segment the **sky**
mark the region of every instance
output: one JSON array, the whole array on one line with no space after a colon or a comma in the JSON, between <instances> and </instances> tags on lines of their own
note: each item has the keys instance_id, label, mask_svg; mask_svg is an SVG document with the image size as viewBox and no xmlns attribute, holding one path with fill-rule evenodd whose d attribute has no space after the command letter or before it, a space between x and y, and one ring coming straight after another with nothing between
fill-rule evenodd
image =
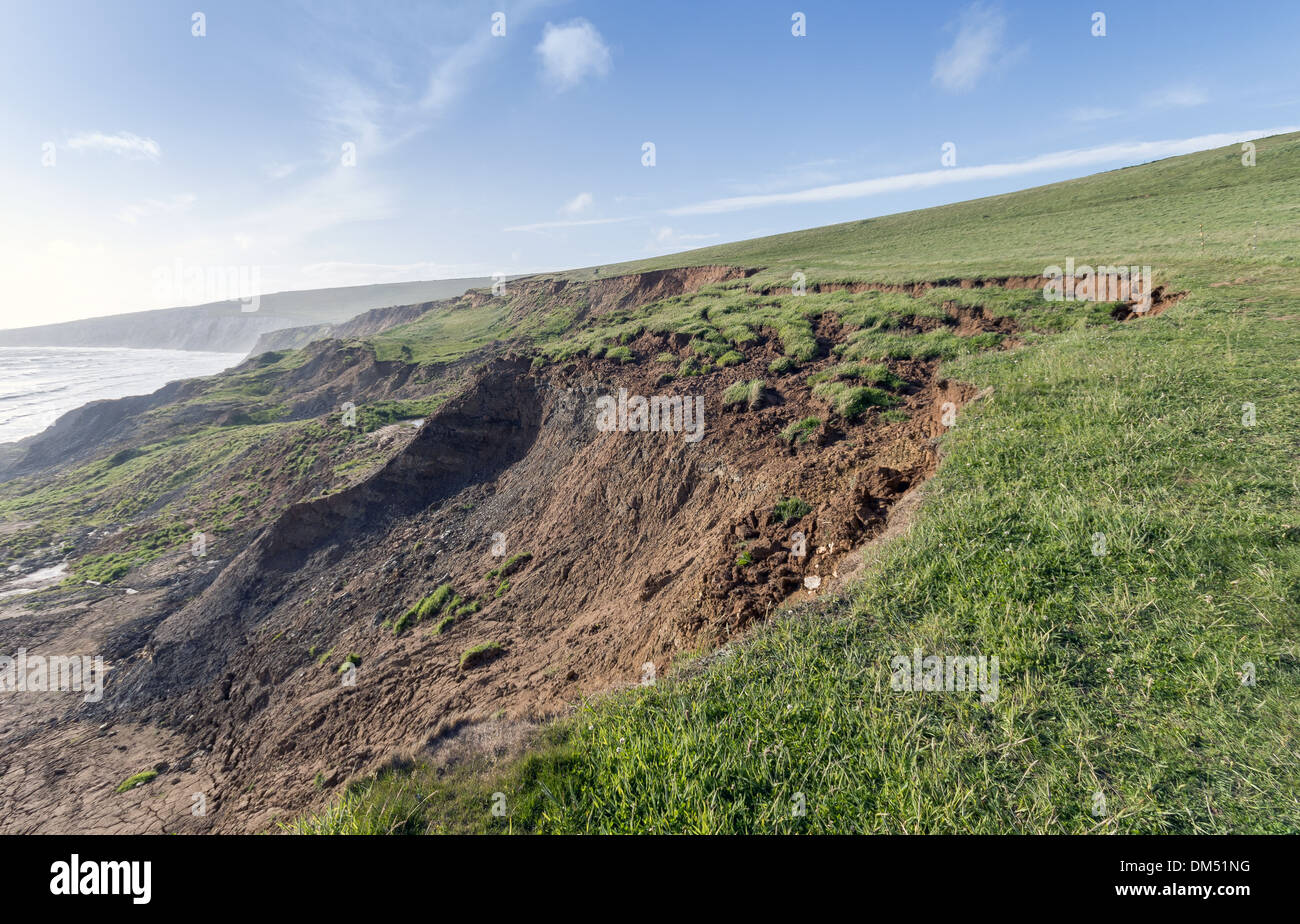
<instances>
[{"instance_id":1,"label":"sky","mask_svg":"<svg viewBox=\"0 0 1300 924\"><path fill-rule=\"evenodd\" d=\"M1300 4L1279 2L930 2L586 2L558 0L415 3L10 0L0 4L0 275L0 327L15 327L293 289L553 270L599 265L1001 193L1300 127L1300 69L1294 66Z\"/></svg>"}]
</instances>

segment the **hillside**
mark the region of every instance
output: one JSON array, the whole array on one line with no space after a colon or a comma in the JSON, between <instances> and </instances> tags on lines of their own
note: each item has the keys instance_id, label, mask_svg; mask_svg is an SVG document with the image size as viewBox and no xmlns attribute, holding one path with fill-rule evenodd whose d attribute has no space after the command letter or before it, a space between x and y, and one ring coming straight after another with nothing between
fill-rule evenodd
<instances>
[{"instance_id":1,"label":"hillside","mask_svg":"<svg viewBox=\"0 0 1300 924\"><path fill-rule=\"evenodd\" d=\"M234 352L252 351L262 336L292 328L305 328L298 336L283 337L265 348L275 349L278 342L301 346L331 332L333 326L373 309L424 302L456 296L471 288L491 286L490 278L468 278L280 292L262 295L254 311L236 301L223 301L193 306L142 311L46 325L0 330L0 347L117 347Z\"/></svg>"},{"instance_id":2,"label":"hillside","mask_svg":"<svg viewBox=\"0 0 1300 924\"><path fill-rule=\"evenodd\" d=\"M1299 707L1300 505L1295 501L1300 425L1287 411L1300 355L1300 135L1260 140L1256 168L1226 148L983 200L732 244L636 263L513 280L499 297L480 290L370 320L326 340L255 356L228 373L70 414L8 461L0 491L0 554L16 574L66 563L68 578L24 597L0 597L0 650L103 651L112 668L102 703L0 700L0 825L6 830L712 832L818 831L1281 832L1300 828L1295 732ZM1001 676L991 697L892 690L893 658L925 654L997 657ZM1156 288L1149 306L1125 292L1099 301L1045 301L1045 272L1066 263L1152 266ZM678 401L659 433L636 430L636 395ZM194 791L208 796L206 816L189 812Z\"/></svg>"}]
</instances>

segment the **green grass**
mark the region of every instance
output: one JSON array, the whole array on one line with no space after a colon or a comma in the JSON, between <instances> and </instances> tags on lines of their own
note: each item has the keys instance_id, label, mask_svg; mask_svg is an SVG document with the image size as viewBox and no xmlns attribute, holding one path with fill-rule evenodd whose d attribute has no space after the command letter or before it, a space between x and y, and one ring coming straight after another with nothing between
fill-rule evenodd
<instances>
[{"instance_id":1,"label":"green grass","mask_svg":"<svg viewBox=\"0 0 1300 924\"><path fill-rule=\"evenodd\" d=\"M754 379L747 381L739 381L730 386L724 391L722 401L723 407L742 406L752 410L761 404L766 386L765 380Z\"/></svg>"},{"instance_id":2,"label":"green grass","mask_svg":"<svg viewBox=\"0 0 1300 924\"><path fill-rule=\"evenodd\" d=\"M664 301L609 324L684 332L708 344L769 330L787 356L802 362L818 355L810 320L829 311L850 331L839 361L875 363L891 358L938 358L943 376L993 389L941 437L944 456L909 535L880 549L850 593L776 618L701 667L590 703L559 724L520 762L456 777L416 768L364 783L307 828L341 830L719 833L803 832L1293 833L1299 829L1300 627L1300 418L1294 412L1300 315L1300 139L1287 136L1258 141L1259 167L1245 168L1232 147L1002 196L602 268L601 273L720 263L763 268L745 286L782 285L797 268L813 282L929 280L1036 274L1070 256L1087 263L1151 263L1158 283L1190 295L1163 315L1118 326L1101 304L1035 302L1032 291L937 290L924 296L838 292L761 296L727 285ZM927 654L997 656L1000 694L992 704L964 694L897 692L891 688L891 658L920 649ZM939 316L944 300L983 303L1022 326L1019 350L980 352L1000 338L961 338L947 325L919 332L906 319ZM558 333L551 356L615 331ZM492 791L505 793L510 813L494 823L487 808ZM1244 403L1255 405L1256 423L1242 425ZM877 388L848 378L816 384ZM1243 246L1258 222L1258 250Z\"/></svg>"},{"instance_id":3,"label":"green grass","mask_svg":"<svg viewBox=\"0 0 1300 924\"><path fill-rule=\"evenodd\" d=\"M779 499L772 512L772 519L787 524L804 516L812 511L812 507L804 501L797 497L789 497Z\"/></svg>"},{"instance_id":4,"label":"green grass","mask_svg":"<svg viewBox=\"0 0 1300 924\"><path fill-rule=\"evenodd\" d=\"M489 641L472 646L463 652L459 661L459 665L462 670L467 670L492 660L504 653L505 648L501 643L494 641Z\"/></svg>"},{"instance_id":5,"label":"green grass","mask_svg":"<svg viewBox=\"0 0 1300 924\"><path fill-rule=\"evenodd\" d=\"M421 364L450 362L490 343L507 332L506 319L509 313L510 299L501 296L477 308L464 307L457 303L448 307L435 308L411 323L380 333L369 340L377 358L383 361L402 361Z\"/></svg>"},{"instance_id":6,"label":"green grass","mask_svg":"<svg viewBox=\"0 0 1300 924\"><path fill-rule=\"evenodd\" d=\"M533 556L531 552L523 552L510 557L501 565L485 573L485 580L489 582L510 576L522 568L532 560Z\"/></svg>"},{"instance_id":7,"label":"green grass","mask_svg":"<svg viewBox=\"0 0 1300 924\"><path fill-rule=\"evenodd\" d=\"M431 635L437 636L449 631L456 621L458 615L454 614L449 614L440 619L431 631Z\"/></svg>"},{"instance_id":8,"label":"green grass","mask_svg":"<svg viewBox=\"0 0 1300 924\"><path fill-rule=\"evenodd\" d=\"M450 583L444 583L411 607L394 623L394 634L399 635L407 629L419 622L436 615L449 605L454 606L460 600L457 596L453 601L454 589Z\"/></svg>"},{"instance_id":9,"label":"green grass","mask_svg":"<svg viewBox=\"0 0 1300 924\"><path fill-rule=\"evenodd\" d=\"M158 771L151 769L134 774L125 779L115 788L115 792L120 794L132 789L150 782L158 776Z\"/></svg>"},{"instance_id":10,"label":"green grass","mask_svg":"<svg viewBox=\"0 0 1300 924\"><path fill-rule=\"evenodd\" d=\"M821 425L821 420L816 417L807 417L790 425L781 431L781 438L787 442L806 443L811 436Z\"/></svg>"}]
</instances>

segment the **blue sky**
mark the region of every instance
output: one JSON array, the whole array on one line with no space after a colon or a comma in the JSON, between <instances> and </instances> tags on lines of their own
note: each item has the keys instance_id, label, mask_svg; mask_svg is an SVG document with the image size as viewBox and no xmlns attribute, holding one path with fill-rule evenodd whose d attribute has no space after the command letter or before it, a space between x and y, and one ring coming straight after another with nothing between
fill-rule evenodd
<instances>
[{"instance_id":1,"label":"blue sky","mask_svg":"<svg viewBox=\"0 0 1300 924\"><path fill-rule=\"evenodd\" d=\"M667 2L297 3L137 2L126 3L18 2L3 6L0 113L9 143L0 148L0 284L6 294L0 326L11 327L197 301L159 284L174 267L255 267L260 291L570 268L612 262L993 194L1300 126L1300 70L1294 66L1300 4L1188 2L984 3ZM956 168L940 164L945 142L956 145ZM1094 11L1106 13L1105 37L1092 36ZM655 143L655 166L642 166L642 143ZM795 11L806 16L806 36L791 35ZM205 36L192 35L195 8L204 12ZM496 11L505 13L505 36L491 34ZM355 145L355 165L344 164L347 144Z\"/></svg>"}]
</instances>

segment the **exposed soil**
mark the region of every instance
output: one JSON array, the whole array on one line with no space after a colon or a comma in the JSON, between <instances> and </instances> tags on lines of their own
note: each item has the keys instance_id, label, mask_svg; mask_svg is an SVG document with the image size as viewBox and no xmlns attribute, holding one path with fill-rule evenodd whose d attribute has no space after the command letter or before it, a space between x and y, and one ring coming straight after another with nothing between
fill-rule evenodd
<instances>
[{"instance_id":1,"label":"exposed soil","mask_svg":"<svg viewBox=\"0 0 1300 924\"><path fill-rule=\"evenodd\" d=\"M646 334L629 344L636 362L583 359L534 371L527 356L497 356L412 436L396 433L389 462L334 494L294 503L229 559L198 562L172 555L130 577L141 593L83 591L40 613L24 612L1 640L34 639L51 652L104 651L112 669L102 704L52 696L0 699L0 829L9 832L96 831L257 832L322 806L348 781L413 752L454 752L482 728L526 729L539 718L563 713L584 697L638 682L648 661L662 674L679 652L723 643L780 606L825 594L862 563L864 549L890 527L891 516L939 464L935 439L975 394L971 386L937 377L935 362L893 360L899 415L872 408L855 420L842 419L811 393L806 377L837 362L829 356L782 377L767 368L780 354L776 336L764 331L740 364L709 376L663 380L657 355L686 356L686 337ZM597 428L597 399L624 389L629 395L702 396L705 428L697 443L668 432L603 432ZM571 293L561 280L552 295L591 315L746 273L724 266L605 279ZM399 629L403 613L444 583L480 607L441 627L436 617ZM957 334L1017 333L1009 320L953 305L948 322ZM755 405L724 408L723 391L734 382L754 379L768 383ZM112 791L125 777L153 766L160 776L123 794ZM826 347L845 338L834 318L822 317L815 334ZM811 417L821 421L802 441L781 436L792 423ZM318 370L303 375L307 404L328 388ZM774 511L782 498L799 498L809 509L782 520ZM484 736L512 748L524 733ZM376 369L374 381L389 389L389 370ZM338 376L373 374L342 364ZM517 556L509 575L490 574ZM206 814L191 811L201 792Z\"/></svg>"}]
</instances>

